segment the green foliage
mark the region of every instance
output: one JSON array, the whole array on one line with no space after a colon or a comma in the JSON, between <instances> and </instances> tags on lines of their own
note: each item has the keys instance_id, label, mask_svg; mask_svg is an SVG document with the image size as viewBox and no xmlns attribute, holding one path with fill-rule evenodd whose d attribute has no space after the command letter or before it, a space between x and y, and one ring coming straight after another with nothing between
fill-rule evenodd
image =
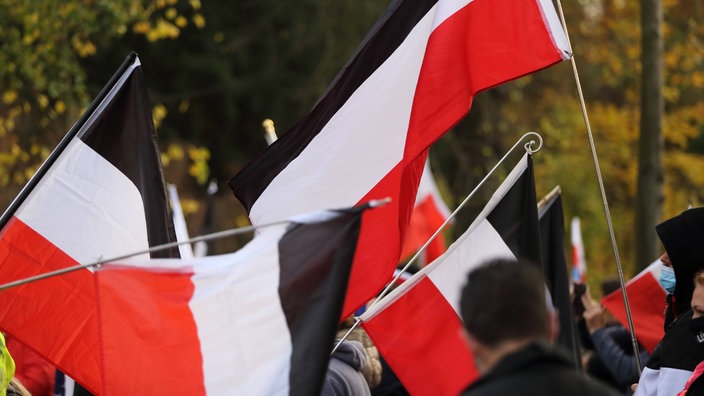
<instances>
[{"instance_id":1,"label":"green foliage","mask_svg":"<svg viewBox=\"0 0 704 396\"><path fill-rule=\"evenodd\" d=\"M3 29L3 38L0 42L0 186L2 190L1 201L8 203L65 133L120 63L104 66L101 71L104 76L96 88L90 84L82 60L96 55L98 49L123 37L131 25L138 34L146 36L152 42L167 38L176 38L187 22L176 10L177 0L162 0L146 3L139 0L90 0L58 2L51 0L35 0L31 1L7 0L0 7L0 25ZM197 25L199 3L193 0L189 3L193 11L193 23ZM200 180L208 169L201 164L197 173Z\"/></svg>"}]
</instances>

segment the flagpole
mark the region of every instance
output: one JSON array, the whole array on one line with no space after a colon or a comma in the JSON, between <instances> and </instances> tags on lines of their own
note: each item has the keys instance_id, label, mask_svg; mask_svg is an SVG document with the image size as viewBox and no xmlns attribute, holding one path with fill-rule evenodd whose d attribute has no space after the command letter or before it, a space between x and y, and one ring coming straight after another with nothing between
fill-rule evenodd
<instances>
[{"instance_id":1,"label":"flagpole","mask_svg":"<svg viewBox=\"0 0 704 396\"><path fill-rule=\"evenodd\" d=\"M542 148L543 142L542 136L536 132L531 131L524 134L517 141L494 166L448 217L444 222L429 238L425 243L415 254L386 286L375 300L371 303L367 309L371 308L384 298L390 291L393 286L400 278L403 274L418 258L422 253L453 219L457 214L468 202L502 163L520 144L525 139L530 136L535 136L538 140L538 144L537 148L531 147L536 144L536 140L530 140L524 144L524 148L529 155L539 151ZM332 350L331 354L335 352L339 346L359 324L362 321L357 317L354 323L348 331L338 342Z\"/></svg>"},{"instance_id":2,"label":"flagpole","mask_svg":"<svg viewBox=\"0 0 704 396\"><path fill-rule=\"evenodd\" d=\"M272 226L289 223L292 220L285 220L259 225L254 225L230 229L200 236L186 240L167 243L159 245L143 250L107 259L100 258L98 261L87 264L81 264L25 278L0 285L0 291L44 279L88 268L99 267L106 263L118 261L140 255L168 249L184 244L208 241L251 232L257 229Z\"/></svg>"},{"instance_id":3,"label":"flagpole","mask_svg":"<svg viewBox=\"0 0 704 396\"><path fill-rule=\"evenodd\" d=\"M81 117L69 130L30 179L11 203L0 218L0 229L4 228L6 224L25 200L68 145L72 139L76 136L83 126L90 118L117 83L122 76L137 59L137 54L132 51L126 58L104 87L101 90Z\"/></svg>"},{"instance_id":4,"label":"flagpole","mask_svg":"<svg viewBox=\"0 0 704 396\"><path fill-rule=\"evenodd\" d=\"M157 251L164 250L179 246L183 244L187 244L208 241L246 233L262 228L297 222L305 223L310 221L309 214L304 214L299 216L287 219L259 225L253 225L225 230L196 237L187 240L171 242L151 247L147 249L107 259L100 258L98 261L87 264L81 264L14 281L0 285L0 291L44 279L88 268L99 267L106 263L114 262L140 255L153 253ZM370 200L364 204L354 207L362 209L379 207L388 204L392 199L387 197L382 199Z\"/></svg>"},{"instance_id":5,"label":"flagpole","mask_svg":"<svg viewBox=\"0 0 704 396\"><path fill-rule=\"evenodd\" d=\"M625 285L623 271L619 255L604 185L601 173L597 154L585 103L573 50L572 55L570 59L577 89L583 117L585 124L593 161L596 172L602 200L606 219L617 269L621 291L624 302L628 325L631 336L631 340L636 362L638 373L640 375L642 371L642 365L640 359L638 344ZM572 49L562 7L560 0L557 0L558 9L561 21L570 50Z\"/></svg>"}]
</instances>

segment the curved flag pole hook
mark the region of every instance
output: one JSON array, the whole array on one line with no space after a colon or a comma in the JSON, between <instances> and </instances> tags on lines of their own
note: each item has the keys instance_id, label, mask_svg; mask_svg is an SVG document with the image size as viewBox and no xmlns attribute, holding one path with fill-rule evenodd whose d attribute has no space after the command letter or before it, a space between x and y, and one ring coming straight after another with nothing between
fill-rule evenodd
<instances>
[{"instance_id":1,"label":"curved flag pole hook","mask_svg":"<svg viewBox=\"0 0 704 396\"><path fill-rule=\"evenodd\" d=\"M385 297L391 290L393 286L418 258L422 253L430 244L445 228L454 218L457 214L469 201L479 189L502 163L524 140L530 137L536 138L525 142L524 147L527 154L531 155L539 151L543 145L543 139L541 135L536 132L530 131L521 136L518 140L504 155L448 217L445 221L405 265L398 273L386 286L376 299L370 304L369 308L375 305ZM357 317L354 323L344 336L340 339L332 350L331 354L335 352L339 346L359 324L362 320Z\"/></svg>"}]
</instances>

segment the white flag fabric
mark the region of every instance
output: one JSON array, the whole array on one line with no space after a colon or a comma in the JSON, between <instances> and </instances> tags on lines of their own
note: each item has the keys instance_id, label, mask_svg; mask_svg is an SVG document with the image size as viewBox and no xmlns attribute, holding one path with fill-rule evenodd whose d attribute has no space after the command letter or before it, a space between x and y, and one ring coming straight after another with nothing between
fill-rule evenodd
<instances>
[{"instance_id":1,"label":"white flag fabric","mask_svg":"<svg viewBox=\"0 0 704 396\"><path fill-rule=\"evenodd\" d=\"M99 305L101 361L105 376L102 386L102 395L152 394L227 395L315 395L320 393L333 345L356 245L363 207L348 210L329 212L292 220L290 224L267 227L242 249L230 254L178 260L163 259L133 260L125 265L109 264L96 272L96 286Z\"/></svg>"},{"instance_id":2,"label":"white flag fabric","mask_svg":"<svg viewBox=\"0 0 704 396\"><path fill-rule=\"evenodd\" d=\"M363 225L343 316L350 314L373 298L389 280L399 260L403 241L429 147L468 113L474 96L479 92L568 59L572 54L551 0L399 0L392 3L310 113L275 142L230 181L231 188L247 210L253 224L267 223L300 213L328 208L349 206L372 199L392 198L392 204L371 214Z\"/></svg>"}]
</instances>

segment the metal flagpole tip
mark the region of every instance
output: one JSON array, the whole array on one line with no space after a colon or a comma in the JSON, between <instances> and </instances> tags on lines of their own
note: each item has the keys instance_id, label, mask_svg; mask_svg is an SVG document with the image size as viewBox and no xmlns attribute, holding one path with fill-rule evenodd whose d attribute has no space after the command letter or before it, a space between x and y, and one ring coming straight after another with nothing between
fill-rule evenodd
<instances>
[{"instance_id":1,"label":"metal flagpole tip","mask_svg":"<svg viewBox=\"0 0 704 396\"><path fill-rule=\"evenodd\" d=\"M376 200L369 200L368 204L370 208L374 208L378 207L383 206L391 202L393 200L389 197L387 197L382 199Z\"/></svg>"},{"instance_id":2,"label":"metal flagpole tip","mask_svg":"<svg viewBox=\"0 0 704 396\"><path fill-rule=\"evenodd\" d=\"M541 135L536 132L532 131L530 131L523 135L522 139L527 137L529 136L533 136L537 138L538 140L538 145L536 148L532 147L536 144L536 140L531 140L525 143L524 147L527 153L532 155L533 153L537 152L542 148L543 144L543 140Z\"/></svg>"}]
</instances>

